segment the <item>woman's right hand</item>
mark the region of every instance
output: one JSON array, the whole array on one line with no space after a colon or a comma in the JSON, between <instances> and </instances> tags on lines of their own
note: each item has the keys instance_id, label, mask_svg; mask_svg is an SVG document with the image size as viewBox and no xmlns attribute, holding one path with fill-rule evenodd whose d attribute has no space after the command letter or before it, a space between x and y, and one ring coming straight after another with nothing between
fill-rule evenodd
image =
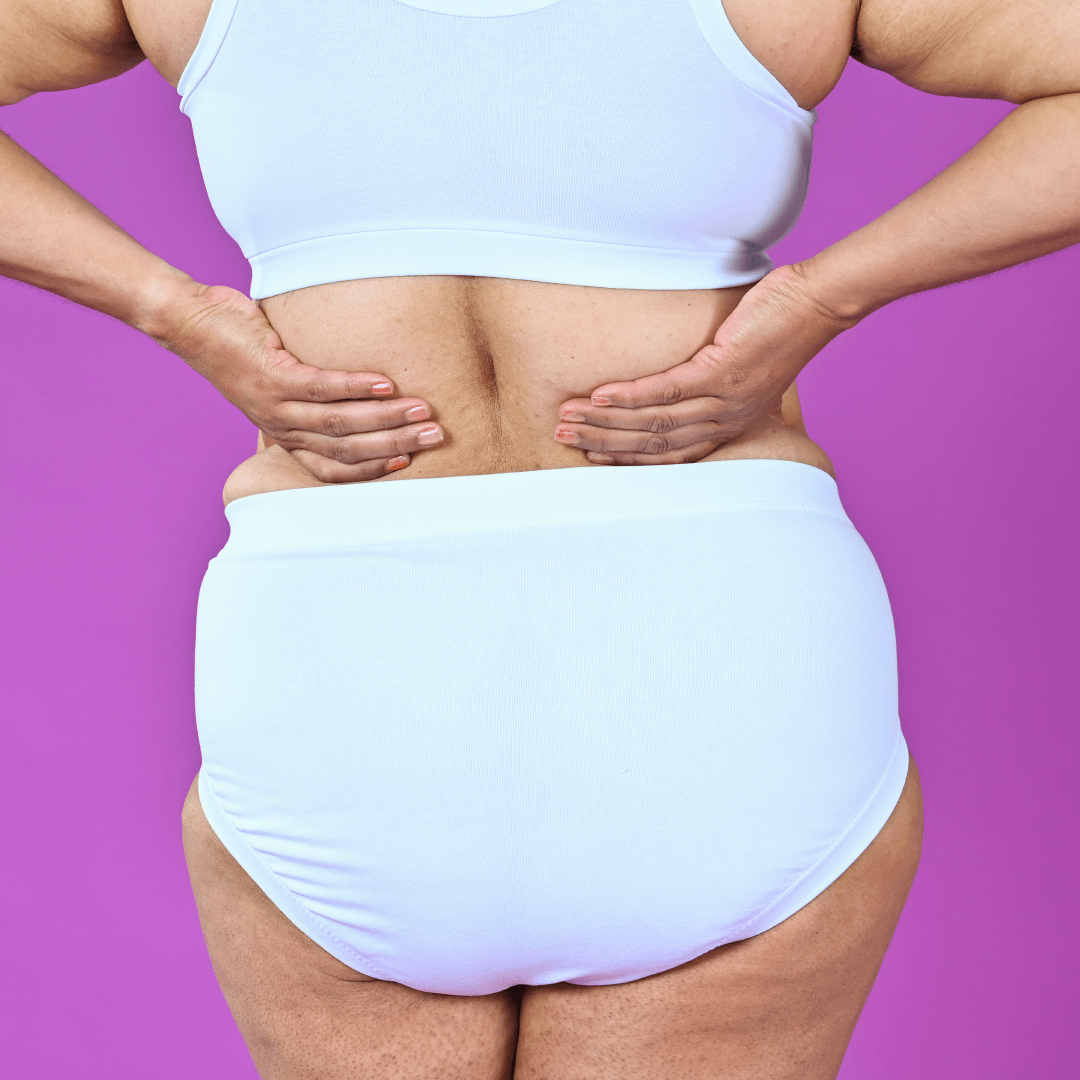
<instances>
[{"instance_id":1,"label":"woman's right hand","mask_svg":"<svg viewBox=\"0 0 1080 1080\"><path fill-rule=\"evenodd\" d=\"M430 421L432 407L419 397L394 398L395 388L390 379L376 373L320 369L305 364L288 352L256 302L231 287L197 285L180 299L171 299L153 327L144 327L154 338L206 378L264 434L267 444L278 444L320 482L339 483L371 480L407 466L413 453L440 443L444 437L440 426Z\"/></svg>"}]
</instances>

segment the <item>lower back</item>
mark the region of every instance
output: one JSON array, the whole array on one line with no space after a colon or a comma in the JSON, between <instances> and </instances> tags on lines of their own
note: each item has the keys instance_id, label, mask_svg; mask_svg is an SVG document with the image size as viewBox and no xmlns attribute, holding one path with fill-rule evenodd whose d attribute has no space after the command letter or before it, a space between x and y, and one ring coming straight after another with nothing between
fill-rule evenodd
<instances>
[{"instance_id":1,"label":"lower back","mask_svg":"<svg viewBox=\"0 0 1080 1080\"><path fill-rule=\"evenodd\" d=\"M409 467L386 475L385 481L471 474L591 466L583 452L554 442L558 406L571 397L588 397L598 385L657 373L688 359L710 341L746 289L672 291L611 289L494 278L427 276L366 279L318 286L264 299L261 305L288 350L304 362L318 367L370 371L390 377L399 395L425 398L446 435L441 446L415 454ZM763 457L794 460L831 470L825 454L795 426L768 421L713 453L706 459ZM230 479L225 501L262 491L318 484L290 456L275 448L244 463Z\"/></svg>"}]
</instances>

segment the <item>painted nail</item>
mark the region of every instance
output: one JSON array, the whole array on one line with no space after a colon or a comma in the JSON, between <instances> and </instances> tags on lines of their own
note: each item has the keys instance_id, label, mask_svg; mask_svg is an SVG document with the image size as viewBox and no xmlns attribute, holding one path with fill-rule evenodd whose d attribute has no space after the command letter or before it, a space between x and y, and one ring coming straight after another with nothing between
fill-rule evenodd
<instances>
[{"instance_id":1,"label":"painted nail","mask_svg":"<svg viewBox=\"0 0 1080 1080\"><path fill-rule=\"evenodd\" d=\"M555 433L556 440L564 443L577 444L580 440L578 434L568 429L558 428Z\"/></svg>"},{"instance_id":2,"label":"painted nail","mask_svg":"<svg viewBox=\"0 0 1080 1080\"><path fill-rule=\"evenodd\" d=\"M594 452L587 455L590 461L596 464L607 465L614 464L614 458L610 455L598 452Z\"/></svg>"},{"instance_id":3,"label":"painted nail","mask_svg":"<svg viewBox=\"0 0 1080 1080\"><path fill-rule=\"evenodd\" d=\"M405 417L411 421L421 421L429 418L430 414L426 406L416 406L406 411Z\"/></svg>"},{"instance_id":4,"label":"painted nail","mask_svg":"<svg viewBox=\"0 0 1080 1080\"><path fill-rule=\"evenodd\" d=\"M584 422L586 417L582 414L575 411L567 411L560 414L561 420L568 422Z\"/></svg>"},{"instance_id":5,"label":"painted nail","mask_svg":"<svg viewBox=\"0 0 1080 1080\"><path fill-rule=\"evenodd\" d=\"M393 389L392 384L385 382L380 382L372 385L372 392L378 394L387 394L392 393Z\"/></svg>"},{"instance_id":6,"label":"painted nail","mask_svg":"<svg viewBox=\"0 0 1080 1080\"><path fill-rule=\"evenodd\" d=\"M590 402L595 406L610 406L611 402L610 398L601 395L601 396L593 395Z\"/></svg>"},{"instance_id":7,"label":"painted nail","mask_svg":"<svg viewBox=\"0 0 1080 1080\"><path fill-rule=\"evenodd\" d=\"M390 472L399 470L405 467L409 464L409 459L403 456L398 456L388 460L386 466L386 472Z\"/></svg>"},{"instance_id":8,"label":"painted nail","mask_svg":"<svg viewBox=\"0 0 1080 1080\"><path fill-rule=\"evenodd\" d=\"M432 427L421 430L418 435L418 443L422 446L433 446L441 442L443 437L441 431L437 428Z\"/></svg>"}]
</instances>

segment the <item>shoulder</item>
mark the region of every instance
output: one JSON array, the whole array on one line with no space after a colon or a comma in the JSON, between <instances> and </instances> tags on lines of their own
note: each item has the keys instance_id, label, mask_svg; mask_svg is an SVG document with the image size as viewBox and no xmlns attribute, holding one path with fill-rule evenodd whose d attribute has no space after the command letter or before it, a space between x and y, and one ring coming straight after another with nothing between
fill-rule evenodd
<instances>
[{"instance_id":1,"label":"shoulder","mask_svg":"<svg viewBox=\"0 0 1080 1080\"><path fill-rule=\"evenodd\" d=\"M862 0L856 24L853 56L869 66L878 68L917 88L934 94L998 98L1019 103L1035 98L1080 91L1080 0Z\"/></svg>"}]
</instances>

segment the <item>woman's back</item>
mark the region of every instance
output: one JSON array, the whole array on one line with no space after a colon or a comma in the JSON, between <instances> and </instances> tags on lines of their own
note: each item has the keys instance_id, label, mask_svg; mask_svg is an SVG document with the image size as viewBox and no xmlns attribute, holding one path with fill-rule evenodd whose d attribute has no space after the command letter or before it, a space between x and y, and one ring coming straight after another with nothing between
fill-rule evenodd
<instances>
[{"instance_id":1,"label":"woman's back","mask_svg":"<svg viewBox=\"0 0 1080 1080\"><path fill-rule=\"evenodd\" d=\"M233 14L273 17L274 0L215 0L203 66L197 51L210 0L0 0L10 33L0 39L0 102L108 78L149 57L175 83L192 62L188 111L205 84L208 113L195 124L215 205L256 266L256 304L231 288L201 284L147 251L1 134L1 271L123 319L181 355L281 444L235 473L230 495L384 475L399 427L445 423L447 440L400 476L435 476L426 484L345 484L245 498L228 508L230 541L209 568L199 600L195 691L203 765L186 814L186 843L200 915L221 985L264 1075L528 1077L769 1075L832 1080L905 899L919 854L919 786L898 725L894 634L884 582L841 505L825 459L782 420L781 394L825 342L890 300L1053 252L1080 238L1074 188L1080 132L1077 30L1057 0L784 0L639 4L575 0L288 1L279 51L254 49L248 79L221 86ZM841 72L859 13L858 55L923 90L1000 97L1024 103L952 168L871 225L739 295L765 266L757 257L792 219L792 176L805 181L805 131L769 158L753 124L719 163L709 110L666 92L687 79L708 98L702 42L774 74L801 111L815 106ZM272 95L311 57L299 94L330 75L353 18L381 12L392 21L469 32L591 13L613 21L590 40L601 51L634 24L641 57L663 56L622 96L598 77L584 105L594 126L603 101L618 124L573 130L573 102L525 146L504 142L487 164L513 167L511 191L478 166L493 98L408 105L430 72L421 61L374 119L396 112L398 130L335 150L334 133L362 141L382 84L293 105ZM571 436L580 428L590 460L671 462L652 442L674 428L683 469L586 469ZM521 162L550 141L550 160L580 167L562 201ZM710 167L695 172L667 141L664 114L698 132ZM497 234L452 244L349 240L410 229ZM404 34L361 73L391 80L415 62ZM419 194L403 164L419 145L432 177ZM494 87L523 116L550 95ZM534 71L495 47L473 58L503 62L504 81ZM686 252L717 256L704 279L659 270L699 263ZM756 102L732 85L725 124ZM543 273L541 249L581 252ZM582 23L566 44L572 54L595 28ZM554 411L571 439L547 441ZM711 456L795 458L695 464ZM554 57L541 33L518 44ZM617 259L600 244L638 249Z\"/></svg>"},{"instance_id":2,"label":"woman's back","mask_svg":"<svg viewBox=\"0 0 1080 1080\"><path fill-rule=\"evenodd\" d=\"M762 250L792 226L804 195L812 114L801 108L733 33L719 1L624 5L592 1L403 4L388 0L369 5L255 5L219 0L179 81L185 109L192 117L212 199L223 221L253 260L255 294L289 352L317 367L378 371L392 379L398 392L430 401L445 441L387 479L589 465L581 451L552 439L560 405L605 383L653 374L688 359L707 344L751 283L769 267ZM830 467L821 450L777 415L709 457L777 457ZM316 482L279 450L245 463L230 480L227 497ZM460 100L445 102L467 54L487 59L485 72L460 74ZM824 79L837 64L834 45L821 50ZM497 9L501 13L470 19L446 11Z\"/></svg>"}]
</instances>

